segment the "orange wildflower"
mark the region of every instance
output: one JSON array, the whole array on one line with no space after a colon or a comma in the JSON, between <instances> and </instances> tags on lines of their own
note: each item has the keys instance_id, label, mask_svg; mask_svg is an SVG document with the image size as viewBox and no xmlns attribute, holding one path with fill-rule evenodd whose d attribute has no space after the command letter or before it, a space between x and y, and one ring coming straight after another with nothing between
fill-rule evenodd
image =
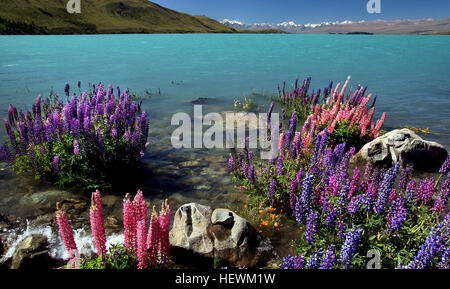
<instances>
[{"instance_id":1,"label":"orange wildflower","mask_svg":"<svg viewBox=\"0 0 450 289\"><path fill-rule=\"evenodd\" d=\"M266 220L262 220L262 224L263 226L267 226L268 225L268 221Z\"/></svg>"}]
</instances>

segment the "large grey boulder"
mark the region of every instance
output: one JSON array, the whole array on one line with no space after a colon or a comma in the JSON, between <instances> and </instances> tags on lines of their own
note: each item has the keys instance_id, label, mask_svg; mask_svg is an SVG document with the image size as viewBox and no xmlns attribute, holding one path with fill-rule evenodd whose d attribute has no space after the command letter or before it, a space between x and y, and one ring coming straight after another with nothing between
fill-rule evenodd
<instances>
[{"instance_id":1,"label":"large grey boulder","mask_svg":"<svg viewBox=\"0 0 450 289\"><path fill-rule=\"evenodd\" d=\"M438 143L424 140L411 130L405 128L403 129L397 129L387 133L366 144L355 156L355 161L360 161L371 162L375 164L390 164L399 162L402 167L405 167L409 164L413 164L416 170L431 171L437 171L445 160L448 154L444 146Z\"/></svg>"},{"instance_id":2,"label":"large grey boulder","mask_svg":"<svg viewBox=\"0 0 450 289\"><path fill-rule=\"evenodd\" d=\"M31 234L26 237L18 243L12 256L11 269L49 269L53 268L57 265L57 261L51 258L49 254L47 237L43 235L35 234Z\"/></svg>"},{"instance_id":3,"label":"large grey boulder","mask_svg":"<svg viewBox=\"0 0 450 289\"><path fill-rule=\"evenodd\" d=\"M219 258L227 262L232 266L237 267L253 267L263 264L273 257L274 251L269 239L263 236L246 220L228 209L215 209L195 203L190 203L181 206L175 214L173 227L170 233L170 241L172 248L186 250L192 253L200 255L204 257Z\"/></svg>"}]
</instances>

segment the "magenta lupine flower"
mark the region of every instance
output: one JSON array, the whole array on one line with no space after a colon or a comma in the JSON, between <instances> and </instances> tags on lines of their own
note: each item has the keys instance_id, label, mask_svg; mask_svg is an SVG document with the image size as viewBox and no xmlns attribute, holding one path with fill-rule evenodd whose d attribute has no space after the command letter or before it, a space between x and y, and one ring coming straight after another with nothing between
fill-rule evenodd
<instances>
[{"instance_id":1,"label":"magenta lupine flower","mask_svg":"<svg viewBox=\"0 0 450 289\"><path fill-rule=\"evenodd\" d=\"M170 257L170 242L169 238L170 224L171 210L167 198L162 205L162 207L158 221L159 223L159 230L160 242L159 249L161 257L161 263L164 264L168 262Z\"/></svg>"},{"instance_id":2,"label":"magenta lupine flower","mask_svg":"<svg viewBox=\"0 0 450 289\"><path fill-rule=\"evenodd\" d=\"M347 198L350 200L355 192L356 192L359 180L360 174L360 172L358 168L356 167L353 172L353 175L352 180L350 184L350 188L349 191Z\"/></svg>"},{"instance_id":3,"label":"magenta lupine flower","mask_svg":"<svg viewBox=\"0 0 450 289\"><path fill-rule=\"evenodd\" d=\"M416 203L417 205L421 203L426 205L429 204L434 193L434 186L435 182L433 178L424 178L426 179L422 179L419 185L417 192L416 199Z\"/></svg>"},{"instance_id":4,"label":"magenta lupine flower","mask_svg":"<svg viewBox=\"0 0 450 289\"><path fill-rule=\"evenodd\" d=\"M159 229L159 225L158 214L154 205L151 217L149 229L147 237L148 262L150 267L153 268L156 266L158 259L159 240L160 236Z\"/></svg>"},{"instance_id":5,"label":"magenta lupine flower","mask_svg":"<svg viewBox=\"0 0 450 289\"><path fill-rule=\"evenodd\" d=\"M65 211L63 210L62 209L59 203L57 203L56 206L57 209L56 214L56 220L59 230L61 236L65 245L67 251L69 255L70 260L73 260L74 258L78 253L78 251L71 228L68 222Z\"/></svg>"},{"instance_id":6,"label":"magenta lupine flower","mask_svg":"<svg viewBox=\"0 0 450 289\"><path fill-rule=\"evenodd\" d=\"M148 264L147 257L147 248L146 243L147 245L146 238L146 228L145 221L141 220L137 222L137 249L138 265L138 269L146 269Z\"/></svg>"},{"instance_id":7,"label":"magenta lupine flower","mask_svg":"<svg viewBox=\"0 0 450 289\"><path fill-rule=\"evenodd\" d=\"M97 255L105 257L106 255L106 236L105 232L103 214L100 196L100 192L98 190L92 194L92 200L90 210L90 218L91 230L97 250Z\"/></svg>"},{"instance_id":8,"label":"magenta lupine flower","mask_svg":"<svg viewBox=\"0 0 450 289\"><path fill-rule=\"evenodd\" d=\"M448 177L447 180L443 183L440 191L439 196L436 200L435 203L433 210L435 213L440 214L444 211L447 206L450 194L450 180Z\"/></svg>"},{"instance_id":9,"label":"magenta lupine flower","mask_svg":"<svg viewBox=\"0 0 450 289\"><path fill-rule=\"evenodd\" d=\"M389 195L388 202L392 204L393 203L399 198L399 196L398 192L394 189L393 188Z\"/></svg>"},{"instance_id":10,"label":"magenta lupine flower","mask_svg":"<svg viewBox=\"0 0 450 289\"><path fill-rule=\"evenodd\" d=\"M147 226L147 205L143 197L143 192L139 189L133 201L133 205L134 211L136 218L136 222L143 221L146 228Z\"/></svg>"},{"instance_id":11,"label":"magenta lupine flower","mask_svg":"<svg viewBox=\"0 0 450 289\"><path fill-rule=\"evenodd\" d=\"M127 249L133 253L136 249L136 222L134 210L133 208L133 204L130 199L130 195L131 194L127 193L123 201L123 213L124 235L124 244Z\"/></svg>"},{"instance_id":12,"label":"magenta lupine flower","mask_svg":"<svg viewBox=\"0 0 450 289\"><path fill-rule=\"evenodd\" d=\"M440 173L445 175L446 174L450 172L450 155L447 155L447 157L440 169L439 172Z\"/></svg>"}]
</instances>

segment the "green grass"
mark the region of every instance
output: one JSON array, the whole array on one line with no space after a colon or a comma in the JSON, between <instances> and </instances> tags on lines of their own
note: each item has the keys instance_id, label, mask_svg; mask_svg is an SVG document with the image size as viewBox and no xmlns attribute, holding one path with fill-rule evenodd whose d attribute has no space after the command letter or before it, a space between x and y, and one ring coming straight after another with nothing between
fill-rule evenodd
<instances>
[{"instance_id":1,"label":"green grass","mask_svg":"<svg viewBox=\"0 0 450 289\"><path fill-rule=\"evenodd\" d=\"M146 0L81 0L81 14L69 14L66 10L67 0L7 0L0 5L0 34L78 34L101 33L236 33L237 31L205 16L193 16L168 9Z\"/></svg>"}]
</instances>

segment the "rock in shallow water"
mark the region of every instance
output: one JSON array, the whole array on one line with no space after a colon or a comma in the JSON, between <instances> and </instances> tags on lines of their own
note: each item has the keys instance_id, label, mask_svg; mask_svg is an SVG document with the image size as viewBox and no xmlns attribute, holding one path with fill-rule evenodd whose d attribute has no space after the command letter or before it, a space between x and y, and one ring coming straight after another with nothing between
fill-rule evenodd
<instances>
[{"instance_id":1,"label":"rock in shallow water","mask_svg":"<svg viewBox=\"0 0 450 289\"><path fill-rule=\"evenodd\" d=\"M424 140L414 132L408 129L396 129L366 144L355 156L355 161L358 162L362 161L369 162L376 164L387 164L399 162L402 167L405 167L409 164L413 164L415 170L430 171L437 171L445 160L448 154L446 150L441 144L434 142Z\"/></svg>"},{"instance_id":2,"label":"rock in shallow water","mask_svg":"<svg viewBox=\"0 0 450 289\"><path fill-rule=\"evenodd\" d=\"M173 249L183 249L192 253L200 255L204 257L219 258L227 262L232 266L237 267L252 267L262 265L274 256L274 249L269 239L265 237L261 234L246 220L227 209L218 209L214 210L210 207L201 205L196 203L190 203L181 206L175 214L173 227L170 233L170 242Z\"/></svg>"}]
</instances>

